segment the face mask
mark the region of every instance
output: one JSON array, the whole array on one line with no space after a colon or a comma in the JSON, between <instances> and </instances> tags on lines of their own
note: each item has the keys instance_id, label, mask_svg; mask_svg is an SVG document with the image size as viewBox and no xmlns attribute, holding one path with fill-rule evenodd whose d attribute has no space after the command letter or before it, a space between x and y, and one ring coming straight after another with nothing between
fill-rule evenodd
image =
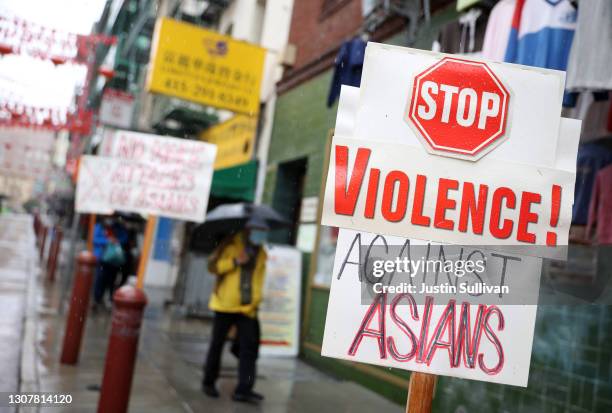
<instances>
[{"instance_id":1,"label":"face mask","mask_svg":"<svg viewBox=\"0 0 612 413\"><path fill-rule=\"evenodd\" d=\"M251 230L249 236L249 240L252 244L256 245L260 245L264 244L267 239L267 233L266 231L258 230Z\"/></svg>"}]
</instances>

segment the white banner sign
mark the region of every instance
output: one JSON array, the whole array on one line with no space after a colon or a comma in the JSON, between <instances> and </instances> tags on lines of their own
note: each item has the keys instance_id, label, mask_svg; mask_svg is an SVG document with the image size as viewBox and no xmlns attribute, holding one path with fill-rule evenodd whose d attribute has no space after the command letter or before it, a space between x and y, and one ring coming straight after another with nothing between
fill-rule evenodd
<instances>
[{"instance_id":1,"label":"white banner sign","mask_svg":"<svg viewBox=\"0 0 612 413\"><path fill-rule=\"evenodd\" d=\"M504 250L551 258L565 258L574 189L576 148L579 136L579 122L561 121L560 113L563 85L562 72L476 60L391 46L368 43L361 89L342 88L324 203L322 224L441 242L492 246Z\"/></svg>"},{"instance_id":2,"label":"white banner sign","mask_svg":"<svg viewBox=\"0 0 612 413\"><path fill-rule=\"evenodd\" d=\"M326 356L418 371L523 386L527 386L542 257L565 258L571 216L580 121L560 118L564 81L564 72L480 60L379 44L368 43L360 89L342 86L323 204L322 225L340 226L322 352ZM378 259L378 267L371 259L393 252L415 264L415 277L398 275L393 262ZM426 261L446 260L440 249L457 248L451 267L437 268L432 284ZM487 263L478 269L460 269L456 264L476 251ZM428 260L415 259L420 243L426 244ZM472 284L483 285L478 292L460 290L466 280ZM404 283L405 289L395 289L399 276ZM390 273L395 283L384 284ZM493 289L486 299L480 293ZM396 244L409 247L398 251Z\"/></svg>"},{"instance_id":3,"label":"white banner sign","mask_svg":"<svg viewBox=\"0 0 612 413\"><path fill-rule=\"evenodd\" d=\"M359 140L336 136L332 145L323 212L322 224L440 242L468 245L509 246L548 246L567 245L574 189L575 174L564 170L530 166L484 158L475 163L429 155L419 148L382 142ZM550 257L563 256L564 250L555 248L528 248L523 251L527 254Z\"/></svg>"},{"instance_id":4,"label":"white banner sign","mask_svg":"<svg viewBox=\"0 0 612 413\"><path fill-rule=\"evenodd\" d=\"M358 107L356 112L352 136L362 139L400 143L445 156L462 156L445 147L453 143L462 151L476 150L476 154L463 156L474 160L485 154L489 158L541 166L554 167L557 151L565 72L503 63L486 61L439 53L380 44L369 42L366 51Z\"/></svg>"},{"instance_id":5,"label":"white banner sign","mask_svg":"<svg viewBox=\"0 0 612 413\"><path fill-rule=\"evenodd\" d=\"M137 133L124 133L117 143L116 157L109 158L90 156L83 156L80 162L76 196L76 211L83 213L93 213L108 214L115 210L151 214L189 221L203 222L210 192L216 149L215 145L194 141L162 137Z\"/></svg>"},{"instance_id":6,"label":"white banner sign","mask_svg":"<svg viewBox=\"0 0 612 413\"><path fill-rule=\"evenodd\" d=\"M423 245L401 238L344 230L338 239L321 355L383 366L527 387L542 258L511 255L466 248L461 249L462 255L452 254L452 246L427 243ZM388 283L371 271L364 275L360 271L364 268L383 269L387 275L393 270L375 264L381 250L390 252L385 256L386 263L401 262L395 274L394 290L382 290ZM418 258L418 247L428 252L429 259ZM415 273L403 272L404 257ZM520 305L508 299L513 295L521 298ZM369 283L364 281L369 277L373 280Z\"/></svg>"}]
</instances>

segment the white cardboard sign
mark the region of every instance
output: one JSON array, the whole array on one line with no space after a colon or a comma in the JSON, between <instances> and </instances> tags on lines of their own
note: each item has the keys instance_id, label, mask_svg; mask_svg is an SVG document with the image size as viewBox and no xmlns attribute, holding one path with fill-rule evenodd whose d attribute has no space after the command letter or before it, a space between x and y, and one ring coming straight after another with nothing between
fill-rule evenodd
<instances>
[{"instance_id":1,"label":"white cardboard sign","mask_svg":"<svg viewBox=\"0 0 612 413\"><path fill-rule=\"evenodd\" d=\"M552 198L552 185L559 185L562 193L556 225L557 245L566 245L575 174L575 162L580 130L580 121L560 118L565 73L549 70L483 61L496 75L509 93L505 139L483 158L469 162L433 155L406 116L411 104L415 78L449 55L370 43L367 48L360 89L342 86L323 209L323 224L340 226L322 350L322 355L391 367L522 386L527 386L541 266L541 256L564 258L563 248L534 249L532 245L547 245L543 238L550 229L550 210L538 209L538 222L523 223L521 231L535 232L536 242L523 249L509 248L528 256L503 253L513 257L505 272L510 284L521 287L517 293L532 305L509 305L509 300L484 304L496 308L489 317L475 358L470 359L463 348L453 345L439 347L434 337L449 303L455 299L453 332L461 332L461 298L436 296L428 323L422 323L426 307L420 303L412 314L408 305L393 308L392 302L370 306L362 303L363 284L358 281L358 267L345 261L359 261L359 253L353 250L356 237L364 244L372 242L376 235L347 228L453 243L492 246L506 243L483 234L475 234L439 228L433 231L411 225L412 206L406 207L407 221L385 222L381 209L384 193L367 203L370 176L365 174L354 208L362 214L337 214L330 195L336 195L335 145L344 145L349 151L342 190L349 191L349 178L353 175L357 148L364 147L372 152L365 169L379 169L379 186L392 171L409 172L407 203L414 205L415 177L409 174L426 175L426 183L444 178L459 181L468 177L494 185L509 185L512 192L521 187L520 193L539 190L541 206ZM425 186L422 210L434 214L429 218L435 223L439 191ZM456 230L461 219L461 201L438 216L453 222ZM500 221L522 216L520 199L514 209L500 213ZM415 334L417 350L412 358L398 357L398 351L408 356L411 343L407 328ZM385 201L398 206L401 182L393 182L393 194ZM497 258L490 261L489 269L492 274L503 272ZM470 315L478 315L477 299L468 297ZM385 235L381 237L391 244L403 243L408 239ZM515 240L493 249L498 251L518 244ZM380 341L380 328L381 314L386 338ZM510 237L518 235L518 229L515 222ZM490 227L491 213L487 211L484 217ZM483 253L492 255L500 253L482 249ZM411 243L435 243L411 239ZM414 319L415 312L422 316L418 321ZM364 212L372 210L373 214L364 217ZM395 357L389 350L393 342Z\"/></svg>"},{"instance_id":2,"label":"white cardboard sign","mask_svg":"<svg viewBox=\"0 0 612 413\"><path fill-rule=\"evenodd\" d=\"M560 248L530 248L534 246L553 247L567 245L573 198L575 174L568 171L494 160L486 157L474 162L431 155L418 148L384 142L375 142L335 136L332 144L323 211L322 224L332 226L462 245L486 245L501 249L524 247L524 253L552 258L564 257L565 251Z\"/></svg>"},{"instance_id":3,"label":"white cardboard sign","mask_svg":"<svg viewBox=\"0 0 612 413\"><path fill-rule=\"evenodd\" d=\"M485 157L541 166L553 167L556 157L565 76L564 72L512 64L493 62L469 58L473 62L484 62L504 85L510 94L506 132L508 138ZM369 42L366 49L358 107L355 117L354 136L361 139L394 142L424 148L411 122L406 118L406 111L411 101L415 77L442 59L456 56ZM452 103L457 105L457 93Z\"/></svg>"},{"instance_id":4,"label":"white cardboard sign","mask_svg":"<svg viewBox=\"0 0 612 413\"><path fill-rule=\"evenodd\" d=\"M506 129L507 137L483 158L461 163L432 153L422 139L416 136L414 122L407 118L407 109L411 105L414 78L452 56L373 43L367 46L361 89L342 87L335 134L370 142L373 157L386 164L386 155L395 159L396 168L369 168L381 170L379 186L384 187L385 172L393 172L390 183L399 187L388 192L387 201L403 203L404 198L396 198L401 189L397 174L408 170L414 174L408 179L408 192L417 190L417 175L426 180L429 173L434 178L454 179L457 171L462 171L477 180L490 180L495 176L516 186L510 190L521 189L521 196L510 199L509 208L519 216L511 231L499 232L493 227L507 218L497 214L486 216L489 235L484 227L470 233L464 223L459 230L457 221L452 227L445 219L437 220L446 214L461 214L455 199L440 210L446 213L435 215L438 203L434 207L431 196L442 195L441 201L447 201L444 187L441 193L431 185L427 186L430 197L414 198L417 193L407 193L407 219L398 219L399 213L389 219L382 213L383 195L375 199L370 193L359 194L356 210L361 212L361 217L337 209L330 196L341 194L334 185L342 183L334 170L336 158L332 152L322 219L322 224L444 242L498 246L512 246L512 251L554 258L565 258L566 248L529 248L534 245L567 246L575 172L575 160L579 131L579 121L560 120L564 73L556 71L483 61L473 61L487 67L510 93ZM428 217L431 225L413 224L414 206L420 201L433 215ZM544 215L538 214L538 223L525 221L535 218L530 209L537 201ZM366 193L368 184L377 180L368 174L357 189ZM532 201L522 197L522 190L528 187L536 191ZM352 172L355 156L354 150L345 172ZM498 170L498 175L490 175L489 165ZM449 101L458 106L456 92ZM343 189L350 190L347 174ZM550 208L542 203L547 195ZM376 196L385 192L372 191ZM490 202L495 195L488 193ZM553 226L559 231L548 231ZM439 98L438 103L448 102ZM364 208L370 206L369 214ZM332 150L336 148L337 137Z\"/></svg>"},{"instance_id":5,"label":"white cardboard sign","mask_svg":"<svg viewBox=\"0 0 612 413\"><path fill-rule=\"evenodd\" d=\"M417 293L404 293L367 304L362 304L362 284L359 280L359 265L355 264L370 259L359 252L359 246L366 247L370 245L403 245L407 239L347 230L339 233L321 355L348 360L429 373L521 386L527 385L537 305L505 305L503 297L482 302L469 294L428 294L432 299L428 305L418 300L420 272L413 278ZM537 302L542 258L507 255L505 259L493 252L480 251L487 262L486 270L478 275L490 285L498 285L501 279L510 288L519 287L531 297L525 297L526 302ZM476 280L474 274L463 275L459 283ZM448 276L444 274L439 277L439 286ZM409 295L417 299L412 307ZM440 246L431 244L432 251Z\"/></svg>"},{"instance_id":6,"label":"white cardboard sign","mask_svg":"<svg viewBox=\"0 0 612 413\"><path fill-rule=\"evenodd\" d=\"M207 143L128 132L117 135L115 157L82 156L80 163L76 194L76 211L83 213L93 213L108 214L115 210L150 214L203 223L205 215L211 186L216 146Z\"/></svg>"}]
</instances>

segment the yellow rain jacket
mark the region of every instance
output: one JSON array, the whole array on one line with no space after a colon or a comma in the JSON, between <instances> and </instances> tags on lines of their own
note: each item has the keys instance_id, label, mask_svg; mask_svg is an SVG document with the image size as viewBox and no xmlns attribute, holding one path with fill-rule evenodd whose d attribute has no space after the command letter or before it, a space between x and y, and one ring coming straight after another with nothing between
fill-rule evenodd
<instances>
[{"instance_id":1,"label":"yellow rain jacket","mask_svg":"<svg viewBox=\"0 0 612 413\"><path fill-rule=\"evenodd\" d=\"M259 248L252 271L249 291L251 297L242 297L245 288L241 289L241 273L248 270L236 264L236 260L240 253L245 247L244 233L240 233L218 247L209 258L208 268L211 273L217 276L216 284L209 302L209 308L215 312L240 313L250 317L256 317L257 309L262 299L262 293L267 255L263 247Z\"/></svg>"}]
</instances>

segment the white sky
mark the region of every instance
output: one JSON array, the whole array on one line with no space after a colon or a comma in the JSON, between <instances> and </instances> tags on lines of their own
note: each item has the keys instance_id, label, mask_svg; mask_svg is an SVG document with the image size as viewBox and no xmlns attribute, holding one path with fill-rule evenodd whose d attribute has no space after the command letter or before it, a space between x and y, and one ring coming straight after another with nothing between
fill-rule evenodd
<instances>
[{"instance_id":1,"label":"white sky","mask_svg":"<svg viewBox=\"0 0 612 413\"><path fill-rule=\"evenodd\" d=\"M25 56L9 55L0 59L0 101L17 100L32 106L47 106L65 108L71 104L76 84L82 83L85 72L85 67L68 64L55 66L50 62ZM105 0L0 0L0 15L7 17L16 17L51 28L81 34L87 34L91 32L92 25L98 20L104 8Z\"/></svg>"}]
</instances>

